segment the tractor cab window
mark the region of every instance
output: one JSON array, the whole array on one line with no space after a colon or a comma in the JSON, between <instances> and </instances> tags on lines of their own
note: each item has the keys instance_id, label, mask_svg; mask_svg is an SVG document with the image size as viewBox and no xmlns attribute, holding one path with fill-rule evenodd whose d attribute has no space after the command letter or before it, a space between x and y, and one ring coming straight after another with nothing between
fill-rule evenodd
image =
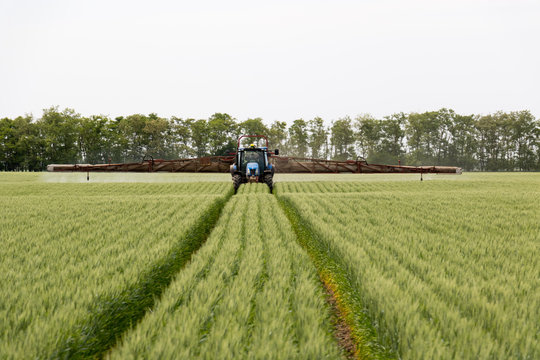
<instances>
[{"instance_id":1,"label":"tractor cab window","mask_svg":"<svg viewBox=\"0 0 540 360\"><path fill-rule=\"evenodd\" d=\"M258 162L259 160L259 152L253 151L246 151L244 154L243 161L244 165L250 162Z\"/></svg>"}]
</instances>

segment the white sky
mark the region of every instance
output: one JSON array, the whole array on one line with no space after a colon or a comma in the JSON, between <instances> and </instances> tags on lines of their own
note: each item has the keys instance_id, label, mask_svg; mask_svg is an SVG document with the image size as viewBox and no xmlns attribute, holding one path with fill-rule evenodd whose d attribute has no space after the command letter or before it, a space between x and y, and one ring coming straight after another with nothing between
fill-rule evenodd
<instances>
[{"instance_id":1,"label":"white sky","mask_svg":"<svg viewBox=\"0 0 540 360\"><path fill-rule=\"evenodd\" d=\"M155 112L162 116L205 118L215 112L226 112L240 120L261 116L266 122L320 116L328 121L346 115L365 113L382 116L396 112L425 111L448 107L465 114L527 109L540 116L540 0L486 0L420 1L372 0L204 1L0 0L0 117L32 113L39 118L43 109L53 105L73 108L84 115L105 114L112 116Z\"/></svg>"}]
</instances>

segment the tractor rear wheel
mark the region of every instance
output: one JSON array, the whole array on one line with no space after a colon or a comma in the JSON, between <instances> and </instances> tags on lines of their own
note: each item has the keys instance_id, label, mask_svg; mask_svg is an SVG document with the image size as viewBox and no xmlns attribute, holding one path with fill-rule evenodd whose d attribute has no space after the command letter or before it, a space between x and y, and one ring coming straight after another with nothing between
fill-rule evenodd
<instances>
[{"instance_id":1,"label":"tractor rear wheel","mask_svg":"<svg viewBox=\"0 0 540 360\"><path fill-rule=\"evenodd\" d=\"M270 193L273 193L273 176L271 174L267 174L264 179L266 184L267 184L270 190Z\"/></svg>"},{"instance_id":2,"label":"tractor rear wheel","mask_svg":"<svg viewBox=\"0 0 540 360\"><path fill-rule=\"evenodd\" d=\"M236 194L238 189L240 186L242 182L242 180L241 175L233 175L232 179L233 179L234 190L234 194Z\"/></svg>"}]
</instances>

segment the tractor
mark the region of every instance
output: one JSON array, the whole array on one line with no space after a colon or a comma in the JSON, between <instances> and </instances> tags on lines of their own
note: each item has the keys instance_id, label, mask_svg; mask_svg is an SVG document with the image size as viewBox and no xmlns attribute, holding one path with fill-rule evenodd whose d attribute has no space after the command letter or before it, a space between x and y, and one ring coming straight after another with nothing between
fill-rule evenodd
<instances>
[{"instance_id":1,"label":"tractor","mask_svg":"<svg viewBox=\"0 0 540 360\"><path fill-rule=\"evenodd\" d=\"M268 151L268 139L262 135L243 135L238 139L237 148L234 159L234 163L230 166L230 170L234 186L235 195L241 184L246 183L258 182L267 184L272 194L273 190L273 177L275 169L269 160L270 155L279 155L279 151L277 148L273 153ZM246 147L241 147L241 140L244 138L263 138L266 143L266 147L258 147L253 143Z\"/></svg>"}]
</instances>

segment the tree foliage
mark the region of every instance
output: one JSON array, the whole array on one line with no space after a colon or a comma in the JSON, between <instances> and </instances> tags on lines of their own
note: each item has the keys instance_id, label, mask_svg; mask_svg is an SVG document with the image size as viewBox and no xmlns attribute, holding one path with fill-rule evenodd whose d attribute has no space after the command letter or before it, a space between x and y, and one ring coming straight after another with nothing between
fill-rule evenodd
<instances>
[{"instance_id":1,"label":"tree foliage","mask_svg":"<svg viewBox=\"0 0 540 360\"><path fill-rule=\"evenodd\" d=\"M268 125L260 118L251 118L240 122L226 113L215 113L207 119L182 118L178 117L164 118L154 114L136 114L113 118L103 115L83 116L71 109L60 110L57 106L45 110L40 118L35 119L30 115L13 118L0 118L0 170L22 170L37 171L45 169L48 163L99 163L140 161L146 154L158 158L170 159L219 155L228 155L235 150L237 137L243 134L267 135L271 149L280 149L282 155L344 160L362 157L371 163L460 166L467 170L498 171L525 171L540 170L540 122L528 111L500 112L484 115L460 115L449 109L419 113L397 113L378 119L368 114L362 114L353 119L344 117L331 122L329 127L320 116L309 120L297 119L289 124L283 121L275 121Z\"/></svg>"},{"instance_id":2,"label":"tree foliage","mask_svg":"<svg viewBox=\"0 0 540 360\"><path fill-rule=\"evenodd\" d=\"M355 158L354 142L355 142L354 132L352 128L352 120L348 117L347 117L337 120L332 124L331 131L331 142L333 149L333 158L337 160L345 160Z\"/></svg>"}]
</instances>

